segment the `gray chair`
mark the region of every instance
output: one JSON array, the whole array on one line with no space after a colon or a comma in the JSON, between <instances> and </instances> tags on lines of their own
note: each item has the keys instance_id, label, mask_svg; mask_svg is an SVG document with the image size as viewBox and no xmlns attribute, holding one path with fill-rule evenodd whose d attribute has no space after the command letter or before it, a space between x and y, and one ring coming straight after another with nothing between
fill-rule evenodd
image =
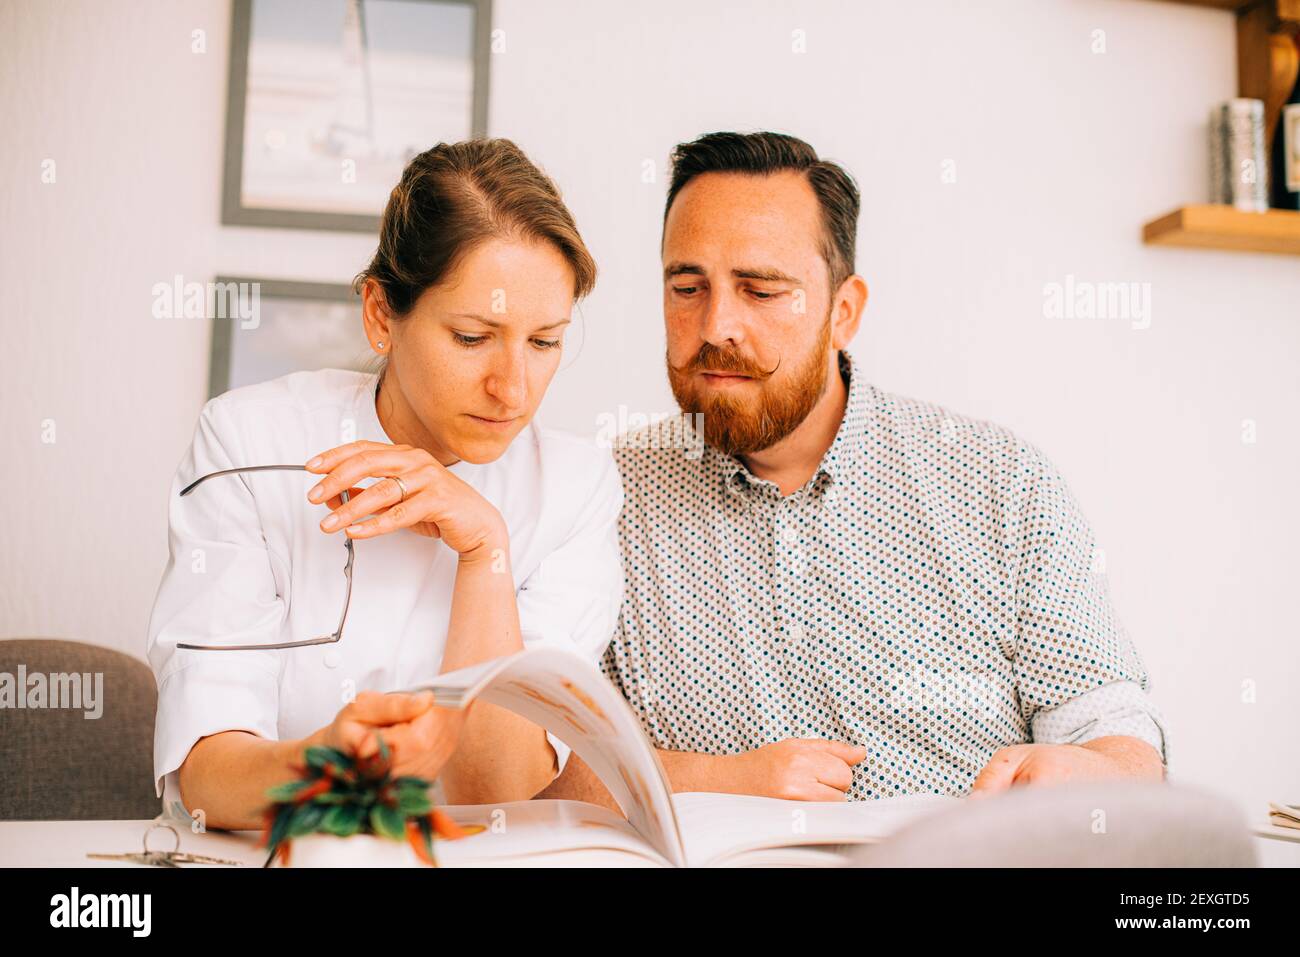
<instances>
[{"instance_id":1,"label":"gray chair","mask_svg":"<svg viewBox=\"0 0 1300 957\"><path fill-rule=\"evenodd\" d=\"M21 668L28 675L65 675L61 696L58 681L47 692L45 708L0 707L0 820L151 819L162 810L153 780L152 749L157 693L153 672L144 662L112 649L78 642L35 638L0 639L0 671L19 695L25 691L18 683ZM102 715L88 719L85 715L97 673L102 675ZM88 697L80 699L81 708L49 706L73 703L74 675L89 676Z\"/></svg>"},{"instance_id":2,"label":"gray chair","mask_svg":"<svg viewBox=\"0 0 1300 957\"><path fill-rule=\"evenodd\" d=\"M1239 809L1221 797L1180 786L1138 782L1110 782L1015 788L992 797L970 800L904 827L885 841L853 852L855 867L1257 867L1255 847Z\"/></svg>"}]
</instances>

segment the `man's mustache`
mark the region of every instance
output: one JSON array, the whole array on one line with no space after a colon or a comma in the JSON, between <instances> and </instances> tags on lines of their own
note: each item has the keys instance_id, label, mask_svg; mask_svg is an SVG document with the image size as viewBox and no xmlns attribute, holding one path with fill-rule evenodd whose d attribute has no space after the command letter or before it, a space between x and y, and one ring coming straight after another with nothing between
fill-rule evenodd
<instances>
[{"instance_id":1,"label":"man's mustache","mask_svg":"<svg viewBox=\"0 0 1300 957\"><path fill-rule=\"evenodd\" d=\"M770 370L765 370L755 362L735 351L723 350L710 343L705 343L693 359L679 367L670 365L674 372L684 375L706 370L716 372L734 373L760 379L770 378L780 367L781 361L779 357L776 366Z\"/></svg>"}]
</instances>

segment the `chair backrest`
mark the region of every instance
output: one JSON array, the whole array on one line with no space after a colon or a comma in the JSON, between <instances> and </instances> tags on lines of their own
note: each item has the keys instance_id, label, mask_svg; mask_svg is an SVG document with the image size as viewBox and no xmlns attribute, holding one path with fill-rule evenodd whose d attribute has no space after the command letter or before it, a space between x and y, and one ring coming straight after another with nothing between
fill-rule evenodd
<instances>
[{"instance_id":1,"label":"chair backrest","mask_svg":"<svg viewBox=\"0 0 1300 957\"><path fill-rule=\"evenodd\" d=\"M856 850L853 864L868 867L1256 867L1256 850L1241 812L1224 798L1185 787L1159 783L1109 782L1037 787L1018 787L991 797L963 801L960 805L912 823L877 845Z\"/></svg>"},{"instance_id":2,"label":"chair backrest","mask_svg":"<svg viewBox=\"0 0 1300 957\"><path fill-rule=\"evenodd\" d=\"M153 671L143 662L115 650L79 642L36 638L0 639L0 777L0 820L151 819L162 810L153 779L152 748L157 692Z\"/></svg>"}]
</instances>

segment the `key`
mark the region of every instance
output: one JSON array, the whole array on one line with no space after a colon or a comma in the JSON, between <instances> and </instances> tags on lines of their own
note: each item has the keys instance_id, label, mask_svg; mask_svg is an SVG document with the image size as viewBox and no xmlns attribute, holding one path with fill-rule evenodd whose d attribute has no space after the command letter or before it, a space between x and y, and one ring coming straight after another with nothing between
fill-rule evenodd
<instances>
[{"instance_id":1,"label":"key","mask_svg":"<svg viewBox=\"0 0 1300 957\"><path fill-rule=\"evenodd\" d=\"M88 853L87 858L107 860L124 860L143 865L175 868L183 864L207 864L240 866L240 862L236 861L180 851L180 835L173 826L157 818L145 832L142 852L114 854L98 853ZM149 835L155 830L165 830L173 833L174 847L168 851L151 850L148 845Z\"/></svg>"},{"instance_id":2,"label":"key","mask_svg":"<svg viewBox=\"0 0 1300 957\"><path fill-rule=\"evenodd\" d=\"M171 860L171 855L164 852L147 851L139 852L115 854L99 853L88 853L87 858L107 860L124 860L143 865L167 867L177 867L178 865Z\"/></svg>"},{"instance_id":3,"label":"key","mask_svg":"<svg viewBox=\"0 0 1300 957\"><path fill-rule=\"evenodd\" d=\"M183 852L174 852L169 855L174 864L203 864L212 865L243 866L240 861L219 858L206 855Z\"/></svg>"}]
</instances>

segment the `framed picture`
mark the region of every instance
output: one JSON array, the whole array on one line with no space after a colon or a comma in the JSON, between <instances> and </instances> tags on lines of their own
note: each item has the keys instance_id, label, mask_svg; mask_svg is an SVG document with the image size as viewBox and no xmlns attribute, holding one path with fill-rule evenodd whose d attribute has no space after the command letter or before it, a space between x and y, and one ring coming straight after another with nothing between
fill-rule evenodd
<instances>
[{"instance_id":1,"label":"framed picture","mask_svg":"<svg viewBox=\"0 0 1300 957\"><path fill-rule=\"evenodd\" d=\"M222 222L226 224L350 230L376 232L384 204L410 158L441 141L452 142L486 134L491 0L233 0Z\"/></svg>"},{"instance_id":2,"label":"framed picture","mask_svg":"<svg viewBox=\"0 0 1300 957\"><path fill-rule=\"evenodd\" d=\"M348 285L229 277L216 277L210 315L214 316L209 383L209 398L240 386L261 382L296 371L337 368L367 371L375 357L365 336L361 315L361 301ZM225 290L230 291L230 301L222 299Z\"/></svg>"}]
</instances>

